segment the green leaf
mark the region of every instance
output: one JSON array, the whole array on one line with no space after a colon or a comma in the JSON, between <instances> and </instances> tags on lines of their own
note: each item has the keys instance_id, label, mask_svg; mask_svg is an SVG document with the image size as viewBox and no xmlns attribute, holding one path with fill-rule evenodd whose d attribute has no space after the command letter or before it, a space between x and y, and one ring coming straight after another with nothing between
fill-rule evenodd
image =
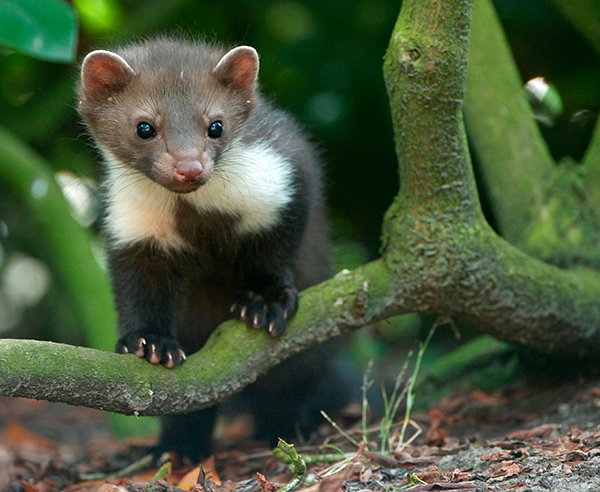
<instances>
[{"instance_id":1,"label":"green leaf","mask_svg":"<svg viewBox=\"0 0 600 492\"><path fill-rule=\"evenodd\" d=\"M77 42L77 25L75 13L72 8L61 0L0 0L0 45L19 51L44 60L59 62L72 62L75 58L75 54Z\"/></svg>"}]
</instances>

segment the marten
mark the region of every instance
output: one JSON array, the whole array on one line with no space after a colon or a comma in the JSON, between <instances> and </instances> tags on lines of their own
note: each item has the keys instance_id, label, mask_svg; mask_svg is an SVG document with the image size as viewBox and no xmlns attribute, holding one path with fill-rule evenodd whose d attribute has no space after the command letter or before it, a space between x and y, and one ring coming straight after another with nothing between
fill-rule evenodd
<instances>
[{"instance_id":1,"label":"marten","mask_svg":"<svg viewBox=\"0 0 600 492\"><path fill-rule=\"evenodd\" d=\"M160 38L109 51L100 50L89 53L83 61L78 89L78 110L104 160L105 231L107 238L107 263L112 281L120 335L115 351L137 356L172 369L202 347L219 324L232 317L243 321L251 328L264 330L272 337L280 336L298 309L298 291L330 277L330 251L323 200L321 154L300 127L287 113L274 107L258 90L259 58L254 48L242 45L229 50L220 45ZM318 426L320 409L334 413L351 401L354 390L348 387L334 360L313 349L295 356L273 369L244 391L255 417L257 433L275 444L278 438L293 439L299 429L304 435ZM196 461L210 454L216 408L212 407L196 413L164 417L158 451L173 450Z\"/></svg>"}]
</instances>

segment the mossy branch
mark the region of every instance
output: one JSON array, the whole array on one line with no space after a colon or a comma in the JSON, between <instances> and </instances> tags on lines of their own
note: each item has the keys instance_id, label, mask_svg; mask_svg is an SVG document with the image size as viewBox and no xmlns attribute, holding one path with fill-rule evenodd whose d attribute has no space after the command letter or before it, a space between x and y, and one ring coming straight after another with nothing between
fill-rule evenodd
<instances>
[{"instance_id":1,"label":"mossy branch","mask_svg":"<svg viewBox=\"0 0 600 492\"><path fill-rule=\"evenodd\" d=\"M467 266L457 261L456 275L441 279L431 268L416 276L412 265L399 278L380 260L305 291L298 316L281 339L272 339L235 321L225 323L212 335L207 345L180 367L173 370L151 365L137 358L47 342L5 340L0 342L0 396L21 396L80 405L127 414L151 415L196 410L213 404L240 390L278 362L299 351L345 332L394 315L410 312L442 312L457 316L464 316L480 324L485 331L505 340L537 348L543 351L568 356L597 353L600 346L600 309L597 302L600 295L600 280L593 274L586 287L584 274L568 273L536 261L517 251L507 243L480 245L480 237L473 237L474 253ZM572 275L571 280L564 280L563 275ZM489 261L494 252L499 258Z\"/></svg>"},{"instance_id":2,"label":"mossy branch","mask_svg":"<svg viewBox=\"0 0 600 492\"><path fill-rule=\"evenodd\" d=\"M303 293L299 313L282 337L273 339L261 331L250 330L242 323L235 321L226 322L214 333L201 351L189 357L185 364L170 371L161 366L153 366L133 355L127 356L67 345L24 340L0 340L0 395L28 397L85 406L127 414L152 415L197 410L213 404L240 390L286 357L352 329L388 317L388 299L383 294L390 290L388 272L381 261L376 261L352 273L342 275Z\"/></svg>"},{"instance_id":3,"label":"mossy branch","mask_svg":"<svg viewBox=\"0 0 600 492\"><path fill-rule=\"evenodd\" d=\"M519 343L550 353L565 356L579 356L595 354L589 347L600 342L600 301L600 276L595 272L584 270L560 270L526 255L495 234L483 218L476 191L462 123L461 104L464 96L470 17L472 2L465 0L424 4L411 0L405 2L387 52L384 69L395 131L397 152L400 165L401 191L388 211L384 228L385 261L396 277L402 279L403 299L397 299L405 305L414 299L417 311L466 318L501 340ZM506 68L499 63L497 73Z\"/></svg>"},{"instance_id":4,"label":"mossy branch","mask_svg":"<svg viewBox=\"0 0 600 492\"><path fill-rule=\"evenodd\" d=\"M546 179L554 166L554 161L533 118L530 105L526 99L521 78L491 0L475 0L474 7L464 112L469 137L478 159L480 169L500 233L513 244L518 244L522 241L531 218L532 209L541 202Z\"/></svg>"},{"instance_id":5,"label":"mossy branch","mask_svg":"<svg viewBox=\"0 0 600 492\"><path fill-rule=\"evenodd\" d=\"M582 162L586 175L586 190L591 203L596 209L600 208L600 119L598 119L595 126L589 145Z\"/></svg>"}]
</instances>

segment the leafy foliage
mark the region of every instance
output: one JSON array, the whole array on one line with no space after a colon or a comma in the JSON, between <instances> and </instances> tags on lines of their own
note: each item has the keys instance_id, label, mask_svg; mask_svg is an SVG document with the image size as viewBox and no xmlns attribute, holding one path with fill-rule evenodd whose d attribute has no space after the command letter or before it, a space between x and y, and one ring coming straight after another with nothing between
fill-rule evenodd
<instances>
[{"instance_id":1,"label":"leafy foliage","mask_svg":"<svg viewBox=\"0 0 600 492\"><path fill-rule=\"evenodd\" d=\"M60 0L46 0L42 2L35 0L3 0L0 4L0 44L44 60L68 63L74 61L77 44L77 26L75 13L70 6Z\"/></svg>"}]
</instances>

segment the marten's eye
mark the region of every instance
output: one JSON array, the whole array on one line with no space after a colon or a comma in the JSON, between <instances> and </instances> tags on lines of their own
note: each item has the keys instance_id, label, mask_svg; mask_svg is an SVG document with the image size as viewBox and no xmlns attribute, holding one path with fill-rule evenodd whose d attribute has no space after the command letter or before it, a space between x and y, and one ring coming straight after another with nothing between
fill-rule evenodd
<instances>
[{"instance_id":1,"label":"marten's eye","mask_svg":"<svg viewBox=\"0 0 600 492\"><path fill-rule=\"evenodd\" d=\"M156 136L156 132L153 126L147 122L143 121L137 124L136 130L136 134L140 139L145 140L150 140Z\"/></svg>"},{"instance_id":2,"label":"marten's eye","mask_svg":"<svg viewBox=\"0 0 600 492\"><path fill-rule=\"evenodd\" d=\"M208 129L208 136L215 139L221 137L223 133L223 126L221 121L217 120L217 121L212 122Z\"/></svg>"}]
</instances>

